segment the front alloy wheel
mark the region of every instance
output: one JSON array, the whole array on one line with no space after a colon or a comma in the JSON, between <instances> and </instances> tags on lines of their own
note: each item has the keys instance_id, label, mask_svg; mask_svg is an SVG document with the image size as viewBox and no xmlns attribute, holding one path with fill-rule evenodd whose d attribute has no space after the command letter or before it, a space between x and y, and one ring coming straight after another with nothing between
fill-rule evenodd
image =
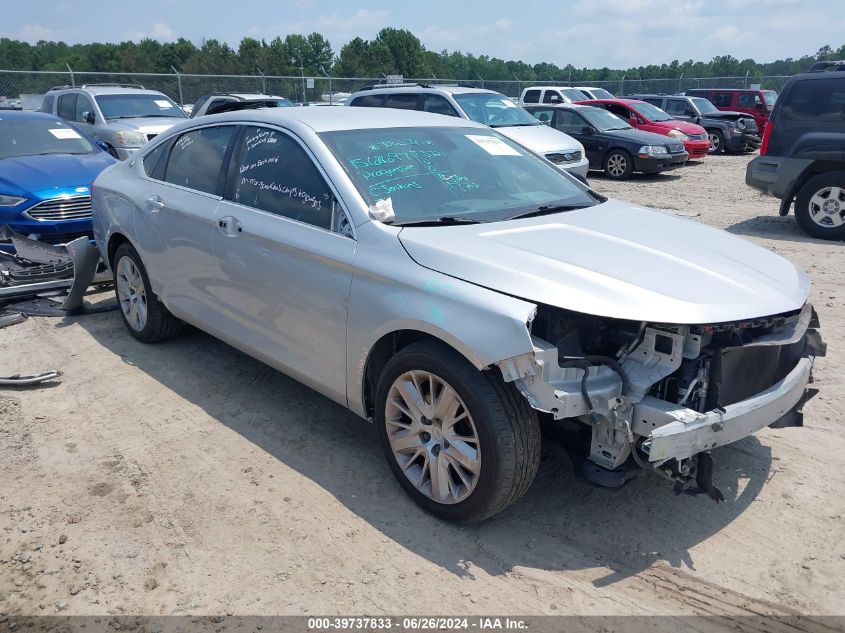
<instances>
[{"instance_id":1,"label":"front alloy wheel","mask_svg":"<svg viewBox=\"0 0 845 633\"><path fill-rule=\"evenodd\" d=\"M721 132L715 131L709 132L709 137L710 143L709 152L712 156L723 152L724 142Z\"/></svg>"},{"instance_id":2,"label":"front alloy wheel","mask_svg":"<svg viewBox=\"0 0 845 633\"><path fill-rule=\"evenodd\" d=\"M505 383L498 369L479 370L452 348L439 341L418 341L401 348L379 373L376 387L374 416L382 446L393 474L407 494L425 510L443 519L465 523L481 521L505 509L522 496L536 475L540 453L540 434L537 416L513 385Z\"/></svg>"},{"instance_id":3,"label":"front alloy wheel","mask_svg":"<svg viewBox=\"0 0 845 633\"><path fill-rule=\"evenodd\" d=\"M447 382L433 373L424 371L409 371L398 377L389 390L385 413L388 438L393 455L405 476L421 493L437 503L446 504L458 503L468 497L476 487L481 469L480 445L475 425L463 400Z\"/></svg>"},{"instance_id":4,"label":"front alloy wheel","mask_svg":"<svg viewBox=\"0 0 845 633\"><path fill-rule=\"evenodd\" d=\"M623 180L629 178L633 172L634 168L633 161L630 155L623 151L619 150L614 150L605 158L604 171L608 177L615 180Z\"/></svg>"},{"instance_id":5,"label":"front alloy wheel","mask_svg":"<svg viewBox=\"0 0 845 633\"><path fill-rule=\"evenodd\" d=\"M124 255L117 261L115 278L118 300L127 324L136 332L142 332L147 322L147 299L143 280L140 271L128 255Z\"/></svg>"}]
</instances>

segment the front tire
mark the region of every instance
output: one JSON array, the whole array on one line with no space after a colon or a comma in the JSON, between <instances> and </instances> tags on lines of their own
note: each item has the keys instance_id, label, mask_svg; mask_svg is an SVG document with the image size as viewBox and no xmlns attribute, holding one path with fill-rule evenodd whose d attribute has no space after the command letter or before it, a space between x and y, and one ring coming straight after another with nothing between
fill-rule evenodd
<instances>
[{"instance_id":1,"label":"front tire","mask_svg":"<svg viewBox=\"0 0 845 633\"><path fill-rule=\"evenodd\" d=\"M145 269L137 252L131 244L125 242L117 248L112 263L115 286L115 292L123 321L132 336L145 343L154 343L174 337L182 331L183 323L172 315L153 292Z\"/></svg>"},{"instance_id":2,"label":"front tire","mask_svg":"<svg viewBox=\"0 0 845 633\"><path fill-rule=\"evenodd\" d=\"M604 172L610 179L617 180L625 180L631 177L634 170L633 159L629 153L623 150L613 150L605 157L604 164Z\"/></svg>"},{"instance_id":3,"label":"front tire","mask_svg":"<svg viewBox=\"0 0 845 633\"><path fill-rule=\"evenodd\" d=\"M827 240L845 240L845 171L832 171L811 177L799 190L795 203L795 213L797 222L805 232L814 237Z\"/></svg>"},{"instance_id":4,"label":"front tire","mask_svg":"<svg viewBox=\"0 0 845 633\"><path fill-rule=\"evenodd\" d=\"M502 511L522 496L536 476L540 454L540 432L536 414L513 386L505 383L495 370L479 371L452 349L440 342L419 342L406 347L390 360L379 379L376 396L376 422L387 460L398 482L417 504L434 515L450 521L469 523L481 521Z\"/></svg>"},{"instance_id":5,"label":"front tire","mask_svg":"<svg viewBox=\"0 0 845 633\"><path fill-rule=\"evenodd\" d=\"M707 152L711 155L716 155L722 153L725 148L725 143L723 134L717 130L710 130L709 132L710 146Z\"/></svg>"}]
</instances>

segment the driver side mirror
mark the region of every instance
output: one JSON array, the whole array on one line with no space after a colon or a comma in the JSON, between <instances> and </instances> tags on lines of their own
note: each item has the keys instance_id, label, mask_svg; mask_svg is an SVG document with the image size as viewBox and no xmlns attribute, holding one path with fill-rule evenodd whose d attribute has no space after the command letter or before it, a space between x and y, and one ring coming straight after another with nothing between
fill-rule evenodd
<instances>
[{"instance_id":1,"label":"driver side mirror","mask_svg":"<svg viewBox=\"0 0 845 633\"><path fill-rule=\"evenodd\" d=\"M581 132L583 135L593 135L595 131L593 127L588 125L586 125L582 127Z\"/></svg>"},{"instance_id":2,"label":"driver side mirror","mask_svg":"<svg viewBox=\"0 0 845 633\"><path fill-rule=\"evenodd\" d=\"M550 103L554 104L558 104L563 102L562 98L558 95L554 94L550 96Z\"/></svg>"},{"instance_id":3,"label":"driver side mirror","mask_svg":"<svg viewBox=\"0 0 845 633\"><path fill-rule=\"evenodd\" d=\"M104 142L100 141L96 141L95 144L101 149L106 152L109 152L109 145Z\"/></svg>"},{"instance_id":4,"label":"driver side mirror","mask_svg":"<svg viewBox=\"0 0 845 633\"><path fill-rule=\"evenodd\" d=\"M632 127L636 127L638 122L636 116L631 116L628 118L628 122Z\"/></svg>"},{"instance_id":5,"label":"driver side mirror","mask_svg":"<svg viewBox=\"0 0 845 633\"><path fill-rule=\"evenodd\" d=\"M96 121L94 113L89 111L90 112L84 112L83 115L83 120L85 123L93 125Z\"/></svg>"}]
</instances>

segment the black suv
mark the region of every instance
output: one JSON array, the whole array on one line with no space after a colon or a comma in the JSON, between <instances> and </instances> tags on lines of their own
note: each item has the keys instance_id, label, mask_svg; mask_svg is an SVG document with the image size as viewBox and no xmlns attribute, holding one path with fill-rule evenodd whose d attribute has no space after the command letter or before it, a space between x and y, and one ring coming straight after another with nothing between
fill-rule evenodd
<instances>
[{"instance_id":1,"label":"black suv","mask_svg":"<svg viewBox=\"0 0 845 633\"><path fill-rule=\"evenodd\" d=\"M780 214L787 215L794 200L796 220L805 232L819 239L845 240L845 61L817 62L808 72L790 77L778 98L764 133L760 155L748 164L745 183L781 199Z\"/></svg>"},{"instance_id":2,"label":"black suv","mask_svg":"<svg viewBox=\"0 0 845 633\"><path fill-rule=\"evenodd\" d=\"M644 101L660 108L675 119L689 121L705 128L710 138L710 155L718 154L724 151L743 152L757 149L761 143L758 129L753 117L742 112L722 111L705 98L685 96L648 94L640 94L627 97Z\"/></svg>"}]
</instances>

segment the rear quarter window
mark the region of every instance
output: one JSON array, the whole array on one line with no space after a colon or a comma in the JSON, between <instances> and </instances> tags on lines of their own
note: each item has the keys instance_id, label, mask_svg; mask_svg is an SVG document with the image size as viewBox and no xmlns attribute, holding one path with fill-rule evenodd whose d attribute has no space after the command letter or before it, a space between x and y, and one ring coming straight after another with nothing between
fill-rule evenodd
<instances>
[{"instance_id":1,"label":"rear quarter window","mask_svg":"<svg viewBox=\"0 0 845 633\"><path fill-rule=\"evenodd\" d=\"M166 169L165 180L170 183L210 194L220 195L222 191L221 171L227 152L231 146L235 131L234 125L203 128L186 132L180 136L171 150Z\"/></svg>"},{"instance_id":2,"label":"rear quarter window","mask_svg":"<svg viewBox=\"0 0 845 633\"><path fill-rule=\"evenodd\" d=\"M801 81L797 82L786 96L780 111L780 117L786 121L829 123L845 123L845 78L826 78Z\"/></svg>"}]
</instances>

